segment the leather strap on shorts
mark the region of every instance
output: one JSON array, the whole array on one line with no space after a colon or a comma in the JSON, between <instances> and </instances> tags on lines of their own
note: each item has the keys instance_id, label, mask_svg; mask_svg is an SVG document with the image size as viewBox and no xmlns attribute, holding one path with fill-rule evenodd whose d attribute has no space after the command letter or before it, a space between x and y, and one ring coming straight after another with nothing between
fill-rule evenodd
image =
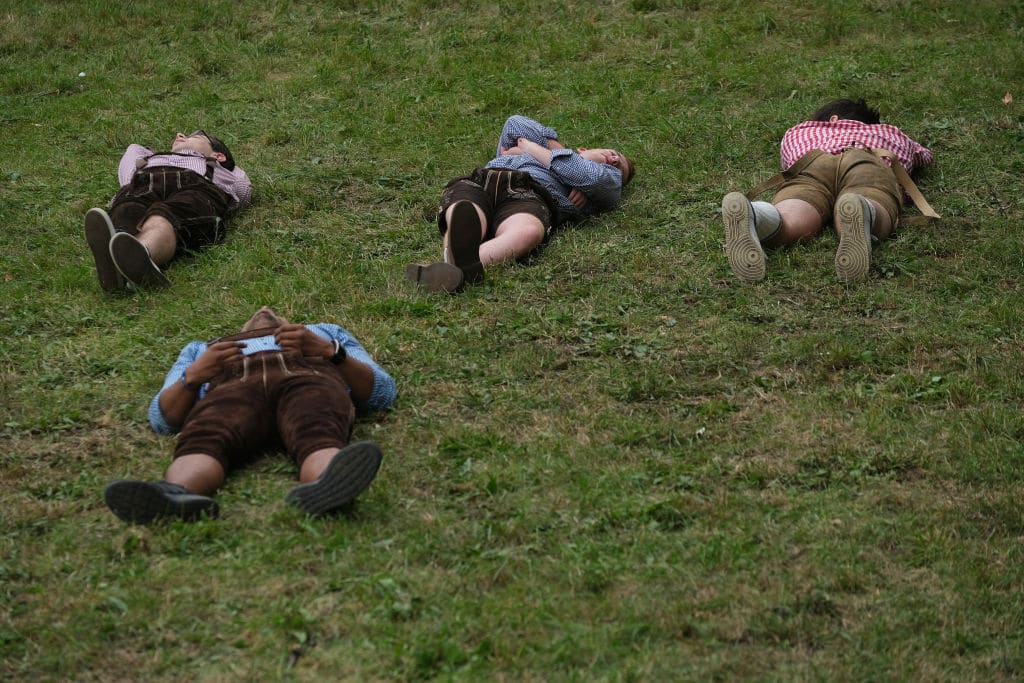
<instances>
[{"instance_id":1,"label":"leather strap on shorts","mask_svg":"<svg viewBox=\"0 0 1024 683\"><path fill-rule=\"evenodd\" d=\"M869 150L881 159L889 161L889 165L902 189L906 192L922 216L903 220L903 224L928 223L940 219L940 215L932 208L897 158L892 152L882 149Z\"/></svg>"},{"instance_id":2,"label":"leather strap on shorts","mask_svg":"<svg viewBox=\"0 0 1024 683\"><path fill-rule=\"evenodd\" d=\"M798 175L811 163L826 152L819 149L812 149L806 153L795 162L788 168L779 173L758 185L746 193L747 199L752 200L757 196L765 192L775 190L782 186L785 182L794 178Z\"/></svg>"}]
</instances>

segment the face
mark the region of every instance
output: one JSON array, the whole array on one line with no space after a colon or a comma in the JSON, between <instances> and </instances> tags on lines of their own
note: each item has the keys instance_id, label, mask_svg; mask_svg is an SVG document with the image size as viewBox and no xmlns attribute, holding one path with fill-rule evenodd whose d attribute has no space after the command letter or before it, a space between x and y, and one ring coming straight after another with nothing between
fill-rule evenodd
<instances>
[{"instance_id":1,"label":"face","mask_svg":"<svg viewBox=\"0 0 1024 683\"><path fill-rule=\"evenodd\" d=\"M171 151L175 152L179 152L183 150L189 150L197 152L207 157L214 157L219 161L223 161L227 158L223 154L214 152L210 138L204 132L200 130L187 134L180 132L176 134L172 144Z\"/></svg>"},{"instance_id":2,"label":"face","mask_svg":"<svg viewBox=\"0 0 1024 683\"><path fill-rule=\"evenodd\" d=\"M248 320L242 328L243 332L256 329L271 327L277 327L288 323L288 320L280 316L274 311L267 306L263 306Z\"/></svg>"},{"instance_id":3,"label":"face","mask_svg":"<svg viewBox=\"0 0 1024 683\"><path fill-rule=\"evenodd\" d=\"M625 177L627 170L627 162L624 156L614 149L590 149L580 147L577 151L585 158L594 162L612 165L619 169Z\"/></svg>"}]
</instances>

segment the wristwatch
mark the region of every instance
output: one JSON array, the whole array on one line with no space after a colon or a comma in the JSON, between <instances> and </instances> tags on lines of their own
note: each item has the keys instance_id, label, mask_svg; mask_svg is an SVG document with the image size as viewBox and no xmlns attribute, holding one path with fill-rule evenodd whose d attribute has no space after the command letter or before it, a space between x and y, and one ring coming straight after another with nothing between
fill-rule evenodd
<instances>
[{"instance_id":1,"label":"wristwatch","mask_svg":"<svg viewBox=\"0 0 1024 683\"><path fill-rule=\"evenodd\" d=\"M344 347L336 339L334 342L335 353L329 359L332 364L338 365L344 362L347 357L347 353Z\"/></svg>"}]
</instances>

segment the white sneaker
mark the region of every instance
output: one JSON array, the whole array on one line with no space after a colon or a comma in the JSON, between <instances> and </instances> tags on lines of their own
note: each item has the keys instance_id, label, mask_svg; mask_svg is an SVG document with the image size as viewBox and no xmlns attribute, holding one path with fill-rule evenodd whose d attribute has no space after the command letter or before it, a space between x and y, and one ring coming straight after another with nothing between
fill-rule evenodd
<instances>
[{"instance_id":1,"label":"white sneaker","mask_svg":"<svg viewBox=\"0 0 1024 683\"><path fill-rule=\"evenodd\" d=\"M867 278L870 265L871 247L872 209L865 198L859 195L850 193L840 197L835 205L835 213L836 229L839 235L839 244L835 257L835 266L838 279L845 282L861 281Z\"/></svg>"},{"instance_id":2,"label":"white sneaker","mask_svg":"<svg viewBox=\"0 0 1024 683\"><path fill-rule=\"evenodd\" d=\"M766 273L766 257L756 232L754 211L750 201L741 192L730 192L724 198L722 204L722 215L725 227L725 250L733 273L740 279L746 282L756 282L762 280Z\"/></svg>"}]
</instances>

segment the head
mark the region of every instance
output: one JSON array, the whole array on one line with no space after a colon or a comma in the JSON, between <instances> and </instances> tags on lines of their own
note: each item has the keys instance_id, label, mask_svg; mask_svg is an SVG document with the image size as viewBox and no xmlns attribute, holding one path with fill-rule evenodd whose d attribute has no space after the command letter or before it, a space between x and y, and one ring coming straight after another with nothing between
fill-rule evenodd
<instances>
[{"instance_id":1,"label":"head","mask_svg":"<svg viewBox=\"0 0 1024 683\"><path fill-rule=\"evenodd\" d=\"M878 111L869 107L864 99L855 100L847 99L838 99L821 107L812 114L811 120L818 121L853 120L868 124L880 124L880 115Z\"/></svg>"},{"instance_id":2,"label":"head","mask_svg":"<svg viewBox=\"0 0 1024 683\"><path fill-rule=\"evenodd\" d=\"M585 158L598 163L603 163L612 165L619 169L622 175L623 186L627 186L635 174L635 165L633 160L613 149L590 149L581 147L577 149L579 154Z\"/></svg>"},{"instance_id":3,"label":"head","mask_svg":"<svg viewBox=\"0 0 1024 683\"><path fill-rule=\"evenodd\" d=\"M251 330L272 327L276 327L289 323L287 319L279 315L272 309L264 305L244 324L241 331L246 332Z\"/></svg>"},{"instance_id":4,"label":"head","mask_svg":"<svg viewBox=\"0 0 1024 683\"><path fill-rule=\"evenodd\" d=\"M233 170L235 166L233 157L225 144L217 138L200 129L187 134L177 133L172 143L171 151L179 151L187 149L200 153L207 157L213 157L226 169Z\"/></svg>"}]
</instances>

